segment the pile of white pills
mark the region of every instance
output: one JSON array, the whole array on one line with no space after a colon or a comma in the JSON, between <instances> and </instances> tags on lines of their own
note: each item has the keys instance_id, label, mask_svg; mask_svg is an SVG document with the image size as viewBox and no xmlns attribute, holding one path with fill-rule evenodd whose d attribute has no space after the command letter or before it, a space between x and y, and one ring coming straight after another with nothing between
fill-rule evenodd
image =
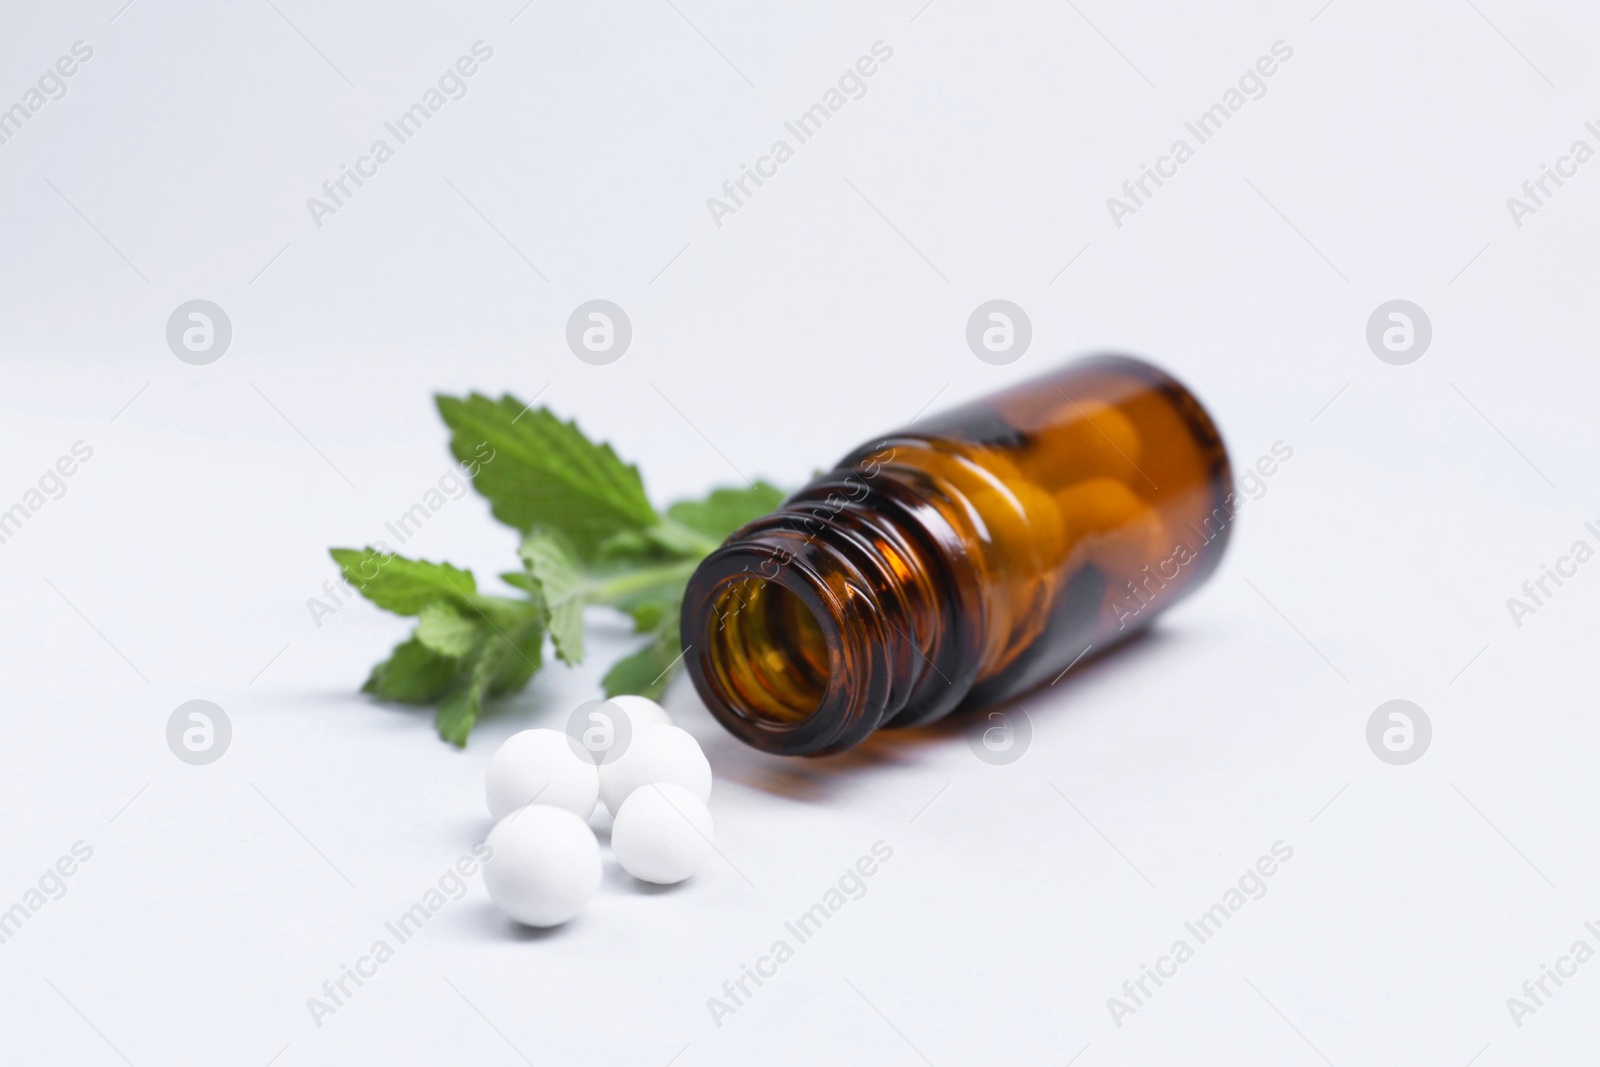
<instances>
[{"instance_id":1,"label":"pile of white pills","mask_svg":"<svg viewBox=\"0 0 1600 1067\"><path fill-rule=\"evenodd\" d=\"M713 823L706 805L713 784L710 766L694 737L673 725L659 704L642 696L616 696L591 715L607 727L598 746L553 729L529 729L509 737L493 755L486 772L486 801L495 825L487 839L492 857L483 866L485 885L492 901L515 920L536 927L558 926L579 914L599 888L602 867L599 842L588 823L601 801L613 817L611 848L621 867L635 878L659 884L677 884L699 871L712 851ZM615 727L605 719L611 709L620 710L628 721Z\"/></svg>"}]
</instances>

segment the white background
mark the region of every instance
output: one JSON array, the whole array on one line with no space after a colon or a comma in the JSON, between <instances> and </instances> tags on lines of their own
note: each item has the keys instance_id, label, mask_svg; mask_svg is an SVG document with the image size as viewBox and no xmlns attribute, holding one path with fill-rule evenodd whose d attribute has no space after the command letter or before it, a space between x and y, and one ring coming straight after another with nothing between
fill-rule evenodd
<instances>
[{"instance_id":1,"label":"white background","mask_svg":"<svg viewBox=\"0 0 1600 1067\"><path fill-rule=\"evenodd\" d=\"M1020 1063L1544 1064L1590 1058L1600 1031L1600 962L1587 965L1519 1028L1505 1002L1600 920L1592 656L1600 564L1589 564L1517 628L1505 603L1599 519L1593 326L1600 163L1591 163L1518 228L1505 203L1598 119L1600 14L1576 4L1471 0L1000 5L955 1L777 6L683 0L316 4L295 0L12 3L0 34L0 106L10 106L79 39L95 54L0 152L0 507L10 507L79 439L94 456L1 551L0 908L82 839L94 856L0 952L0 1045L8 1062L227 1064L444 1063ZM478 879L319 1029L305 1005L486 832L481 769L509 732L562 721L627 642L608 638L580 671L556 667L478 728L464 753L436 740L428 713L371 703L355 690L406 625L360 602L315 627L305 604L334 573L326 546L370 542L447 470L433 391L534 394L638 463L657 502L760 475L791 487L871 433L1103 347L1152 357L1186 380L1214 412L1240 468L1284 441L1294 452L1245 511L1221 572L1143 641L1024 701L1033 747L1010 767L980 763L959 726L885 739L829 761L781 761L741 748L680 682L666 703L708 749L721 859L681 888L649 893L609 864L601 895L581 918L549 935L521 933L491 908ZM306 202L480 38L494 58L334 216L314 226ZM881 39L894 57L745 207L717 228L704 204ZM1281 39L1294 57L1137 215L1114 225L1105 203ZM1294 859L1135 1015L1115 1025L1106 1004L1279 839ZM895 853L855 900L719 1029L705 1006L880 839ZM491 575L512 565L514 539L472 494L444 508L405 549ZM233 747L210 767L180 764L163 739L168 714L193 697L217 701L233 719ZM181 364L163 340L168 314L194 297L217 301L233 320L233 347L210 367ZM565 348L566 316L595 296L623 305L636 335L623 360L590 367ZM995 296L1025 307L1036 336L1019 363L993 368L965 348L967 315ZM1394 297L1416 301L1433 321L1433 346L1409 367L1380 363L1364 341L1367 316ZM1367 717L1392 697L1424 707L1435 737L1419 763L1389 767L1366 747Z\"/></svg>"}]
</instances>

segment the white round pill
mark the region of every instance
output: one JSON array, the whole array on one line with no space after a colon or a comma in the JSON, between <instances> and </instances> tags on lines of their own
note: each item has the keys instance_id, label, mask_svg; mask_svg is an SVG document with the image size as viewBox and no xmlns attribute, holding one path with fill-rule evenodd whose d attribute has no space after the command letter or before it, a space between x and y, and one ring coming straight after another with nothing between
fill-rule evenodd
<instances>
[{"instance_id":1,"label":"white round pill","mask_svg":"<svg viewBox=\"0 0 1600 1067\"><path fill-rule=\"evenodd\" d=\"M567 809L539 804L521 808L496 824L485 841L491 853L483 866L483 880L491 900L509 916L526 925L544 927L559 925L578 915L599 888L602 869L598 842L587 823Z\"/></svg>"},{"instance_id":2,"label":"white round pill","mask_svg":"<svg viewBox=\"0 0 1600 1067\"><path fill-rule=\"evenodd\" d=\"M565 733L550 729L532 729L515 733L503 743L491 759L486 770L486 800L490 816L497 821L528 804L550 805L568 810L585 821L593 814L598 796L599 785L596 767L575 754Z\"/></svg>"},{"instance_id":3,"label":"white round pill","mask_svg":"<svg viewBox=\"0 0 1600 1067\"><path fill-rule=\"evenodd\" d=\"M636 789L647 784L669 782L686 788L703 803L710 798L712 776L709 764L694 737L675 725L659 725L647 728L637 733L621 756L599 767L600 796L609 811L615 816L624 800Z\"/></svg>"},{"instance_id":4,"label":"white round pill","mask_svg":"<svg viewBox=\"0 0 1600 1067\"><path fill-rule=\"evenodd\" d=\"M669 715L660 704L649 698L637 695L620 695L607 698L609 702L621 708L628 717L633 733L637 733L650 726L671 724Z\"/></svg>"},{"instance_id":5,"label":"white round pill","mask_svg":"<svg viewBox=\"0 0 1600 1067\"><path fill-rule=\"evenodd\" d=\"M616 816L611 836L612 850L623 869L636 878L657 884L673 884L687 879L701 868L712 850L713 822L705 804L687 788L667 782L646 785L634 790L622 804Z\"/></svg>"}]
</instances>

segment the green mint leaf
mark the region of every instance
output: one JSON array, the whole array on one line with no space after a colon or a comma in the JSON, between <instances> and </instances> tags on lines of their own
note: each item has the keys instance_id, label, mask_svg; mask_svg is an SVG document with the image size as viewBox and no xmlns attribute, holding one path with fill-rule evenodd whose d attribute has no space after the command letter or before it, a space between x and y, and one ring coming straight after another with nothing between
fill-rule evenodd
<instances>
[{"instance_id":1,"label":"green mint leaf","mask_svg":"<svg viewBox=\"0 0 1600 1067\"><path fill-rule=\"evenodd\" d=\"M538 587L525 571L515 571L511 572L504 572L499 575L500 579L507 584L524 592L531 593L537 593Z\"/></svg>"},{"instance_id":2,"label":"green mint leaf","mask_svg":"<svg viewBox=\"0 0 1600 1067\"><path fill-rule=\"evenodd\" d=\"M770 513L781 503L786 494L763 481L746 488L723 488L715 490L702 499L681 501L671 506L659 524L640 530L625 530L606 539L599 547L598 556L602 563L646 563L668 559L700 559L714 550L732 533L750 521Z\"/></svg>"},{"instance_id":3,"label":"green mint leaf","mask_svg":"<svg viewBox=\"0 0 1600 1067\"><path fill-rule=\"evenodd\" d=\"M586 585L579 563L570 544L564 536L550 528L536 527L522 541L519 551L529 578L546 606L549 633L558 658L570 665L580 663L584 655L583 610Z\"/></svg>"},{"instance_id":4,"label":"green mint leaf","mask_svg":"<svg viewBox=\"0 0 1600 1067\"><path fill-rule=\"evenodd\" d=\"M632 616L637 631L642 632L654 629L662 616L669 612L676 613L687 581L699 564L699 557L659 562L618 572L603 582L597 582L590 599L594 602L612 607Z\"/></svg>"},{"instance_id":5,"label":"green mint leaf","mask_svg":"<svg viewBox=\"0 0 1600 1067\"><path fill-rule=\"evenodd\" d=\"M489 500L494 517L526 534L542 523L566 535L582 559L592 558L601 543L617 533L654 527L660 520L645 494L637 468L622 462L608 445L592 443L572 422L561 422L546 408L531 410L509 394L496 401L476 393L465 398L436 396L439 413L452 431L451 451L471 471L476 489Z\"/></svg>"},{"instance_id":6,"label":"green mint leaf","mask_svg":"<svg viewBox=\"0 0 1600 1067\"><path fill-rule=\"evenodd\" d=\"M643 601L628 609L627 613L633 621L635 632L641 633L650 631L657 627L668 612L678 611L680 605L677 599Z\"/></svg>"},{"instance_id":7,"label":"green mint leaf","mask_svg":"<svg viewBox=\"0 0 1600 1067\"><path fill-rule=\"evenodd\" d=\"M464 617L478 620L493 629L508 632L520 626L531 617L543 619L544 607L539 598L515 598L479 595L458 604Z\"/></svg>"},{"instance_id":8,"label":"green mint leaf","mask_svg":"<svg viewBox=\"0 0 1600 1067\"><path fill-rule=\"evenodd\" d=\"M413 637L394 647L389 658L374 667L362 691L386 700L415 704L430 704L441 694L457 671L458 664L456 660L433 651Z\"/></svg>"},{"instance_id":9,"label":"green mint leaf","mask_svg":"<svg viewBox=\"0 0 1600 1067\"><path fill-rule=\"evenodd\" d=\"M369 547L364 549L330 548L330 555L340 567L346 580L377 606L400 615L416 615L429 603L442 599L471 597L476 591L475 579L471 573L448 564L409 559Z\"/></svg>"},{"instance_id":10,"label":"green mint leaf","mask_svg":"<svg viewBox=\"0 0 1600 1067\"><path fill-rule=\"evenodd\" d=\"M476 670L470 670L463 673L451 687L450 691L438 705L435 718L436 728L440 738L459 747L465 747L467 739L481 711L484 687L478 680Z\"/></svg>"},{"instance_id":11,"label":"green mint leaf","mask_svg":"<svg viewBox=\"0 0 1600 1067\"><path fill-rule=\"evenodd\" d=\"M439 737L459 747L464 747L471 731L481 713L483 704L496 663L491 661L490 646L486 644L474 649L448 687L436 710L435 721Z\"/></svg>"},{"instance_id":12,"label":"green mint leaf","mask_svg":"<svg viewBox=\"0 0 1600 1067\"><path fill-rule=\"evenodd\" d=\"M494 634L490 640L503 646L503 654L499 659L488 684L488 695L495 698L522 690L542 665L543 643L545 630L542 616L533 616L504 635Z\"/></svg>"},{"instance_id":13,"label":"green mint leaf","mask_svg":"<svg viewBox=\"0 0 1600 1067\"><path fill-rule=\"evenodd\" d=\"M424 606L419 614L414 634L415 639L431 651L444 656L458 659L468 654L479 640L485 626L475 618L470 618L446 601L436 601Z\"/></svg>"},{"instance_id":14,"label":"green mint leaf","mask_svg":"<svg viewBox=\"0 0 1600 1067\"><path fill-rule=\"evenodd\" d=\"M622 566L645 564L671 559L700 559L717 547L719 543L671 519L663 519L660 524L643 530L627 530L611 536L601 543L596 554L598 563Z\"/></svg>"},{"instance_id":15,"label":"green mint leaf","mask_svg":"<svg viewBox=\"0 0 1600 1067\"><path fill-rule=\"evenodd\" d=\"M602 682L606 697L633 694L659 699L669 684L674 670L683 657L679 644L678 614L675 608L663 614L649 641L640 650L618 661L609 669Z\"/></svg>"},{"instance_id":16,"label":"green mint leaf","mask_svg":"<svg viewBox=\"0 0 1600 1067\"><path fill-rule=\"evenodd\" d=\"M505 695L523 688L538 668L543 640L543 628L538 616L531 616L513 633L490 631L462 662L463 668L449 684L436 712L436 727L441 738L463 748L471 731L480 716L487 698Z\"/></svg>"},{"instance_id":17,"label":"green mint leaf","mask_svg":"<svg viewBox=\"0 0 1600 1067\"><path fill-rule=\"evenodd\" d=\"M715 547L742 526L775 510L787 494L762 480L748 487L715 489L703 499L676 502L667 509L668 518L710 539Z\"/></svg>"},{"instance_id":18,"label":"green mint leaf","mask_svg":"<svg viewBox=\"0 0 1600 1067\"><path fill-rule=\"evenodd\" d=\"M383 699L415 704L437 703L436 722L441 738L463 746L487 699L521 690L539 667L544 633L544 607L538 599L524 601L474 595L453 600L434 600L420 607L412 637L395 648L389 659L375 666L363 690Z\"/></svg>"}]
</instances>

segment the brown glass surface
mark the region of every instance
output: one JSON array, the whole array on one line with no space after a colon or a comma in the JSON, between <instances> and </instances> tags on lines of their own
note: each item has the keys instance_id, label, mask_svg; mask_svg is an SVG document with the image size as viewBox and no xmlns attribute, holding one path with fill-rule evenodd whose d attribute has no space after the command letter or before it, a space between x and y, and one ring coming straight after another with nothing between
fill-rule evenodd
<instances>
[{"instance_id":1,"label":"brown glass surface","mask_svg":"<svg viewBox=\"0 0 1600 1067\"><path fill-rule=\"evenodd\" d=\"M799 754L834 751L856 743L880 726L922 723L959 707L985 706L1049 680L1087 651L1098 653L1140 629L1214 570L1230 529L1232 486L1226 452L1210 419L1183 386L1150 365L1117 356L1078 363L872 441L789 499L778 512L741 530L699 568L684 599L683 628L690 673L708 706L735 734L768 751Z\"/></svg>"}]
</instances>

